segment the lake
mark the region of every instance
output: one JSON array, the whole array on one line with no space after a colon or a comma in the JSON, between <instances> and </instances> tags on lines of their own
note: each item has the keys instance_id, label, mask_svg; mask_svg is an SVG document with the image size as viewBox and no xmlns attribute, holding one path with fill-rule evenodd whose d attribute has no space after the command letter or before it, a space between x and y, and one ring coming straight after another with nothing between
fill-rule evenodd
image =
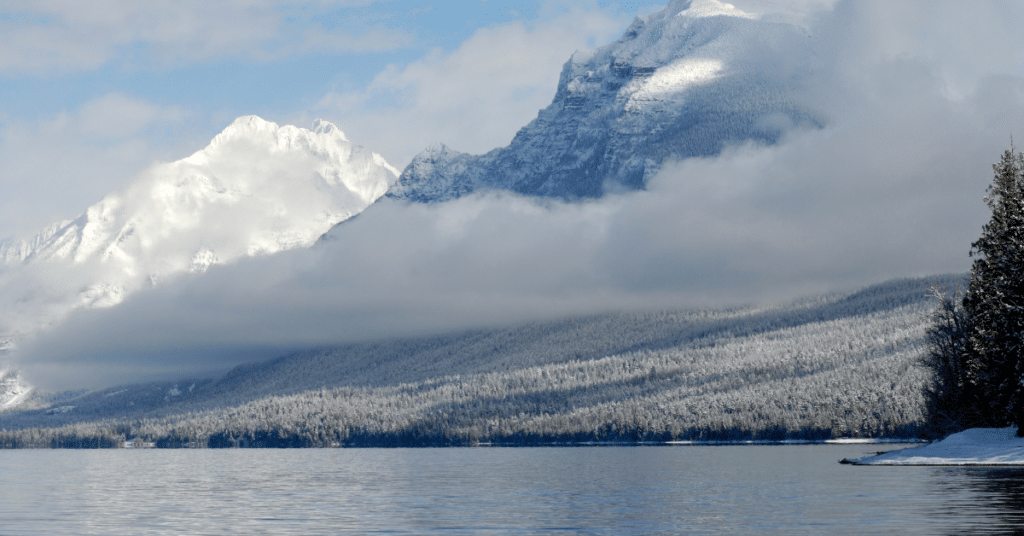
<instances>
[{"instance_id":1,"label":"lake","mask_svg":"<svg viewBox=\"0 0 1024 536\"><path fill-rule=\"evenodd\" d=\"M836 461L903 446L861 445L567 447L529 448L222 450L0 450L0 535L45 534L308 534L366 533L411 534L904 534L1011 533L1024 529L1024 468L860 467L841 465Z\"/></svg>"}]
</instances>

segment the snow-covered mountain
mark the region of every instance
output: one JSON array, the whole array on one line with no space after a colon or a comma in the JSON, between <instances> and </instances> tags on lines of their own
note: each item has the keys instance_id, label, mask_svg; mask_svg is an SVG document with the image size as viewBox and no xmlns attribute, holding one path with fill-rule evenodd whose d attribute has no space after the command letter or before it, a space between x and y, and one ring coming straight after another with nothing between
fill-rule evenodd
<instances>
[{"instance_id":1,"label":"snow-covered mountain","mask_svg":"<svg viewBox=\"0 0 1024 536\"><path fill-rule=\"evenodd\" d=\"M334 225L357 214L381 197L395 181L399 172L378 155L351 143L340 129L325 121L314 122L313 130L279 125L254 116L237 118L205 148L179 161L154 164L123 191L109 194L77 218L51 225L32 238L0 240L0 306L5 314L0 317L0 356L9 351L19 338L54 323L76 308L112 306L124 300L128 295L180 274L205 271L211 264L309 246ZM0 380L5 381L0 360Z\"/></svg>"},{"instance_id":2,"label":"snow-covered mountain","mask_svg":"<svg viewBox=\"0 0 1024 536\"><path fill-rule=\"evenodd\" d=\"M255 116L238 118L205 148L183 160L155 165L124 192L112 193L77 218L53 224L28 240L10 239L0 242L0 258L8 264L59 260L79 264L97 259L118 267L124 274L156 277L186 271L201 271L214 262L226 262L244 255L266 254L311 244L331 226L358 213L382 196L398 174L396 169L387 164L381 156L351 144L342 131L329 122L317 121L312 131L292 126L282 127Z\"/></svg>"},{"instance_id":3,"label":"snow-covered mountain","mask_svg":"<svg viewBox=\"0 0 1024 536\"><path fill-rule=\"evenodd\" d=\"M525 194L572 199L598 197L609 191L642 189L667 159L717 155L725 145L750 140L771 145L786 131L798 125L821 126L821 119L794 99L811 68L810 39L814 39L798 26L761 19L716 0L673 0L663 11L636 19L618 41L594 51L579 51L564 65L554 101L516 135L510 145L479 156L460 153L439 143L416 156L387 195L419 202L446 201L481 189L505 189Z\"/></svg>"}]
</instances>

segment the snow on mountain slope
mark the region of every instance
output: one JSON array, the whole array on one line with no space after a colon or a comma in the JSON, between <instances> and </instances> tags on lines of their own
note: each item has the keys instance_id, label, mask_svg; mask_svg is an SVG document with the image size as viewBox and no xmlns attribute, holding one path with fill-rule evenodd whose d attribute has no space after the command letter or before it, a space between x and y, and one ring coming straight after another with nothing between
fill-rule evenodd
<instances>
[{"instance_id":1,"label":"snow on mountain slope","mask_svg":"<svg viewBox=\"0 0 1024 536\"><path fill-rule=\"evenodd\" d=\"M554 100L536 119L519 131L509 146L478 156L467 155L437 144L416 156L387 195L419 202L445 201L477 190L506 189L525 194L571 199L600 197L604 192L642 189L667 159L717 155L725 145L750 140L771 145L793 126L823 124L816 114L797 103L795 97L811 68L810 37L803 29L788 24L765 21L716 0L674 0L661 12L636 19L618 41L594 51L579 51L564 65Z\"/></svg>"},{"instance_id":2,"label":"snow on mountain slope","mask_svg":"<svg viewBox=\"0 0 1024 536\"><path fill-rule=\"evenodd\" d=\"M0 355L8 351L22 337L61 320L70 311L80 307L103 307L115 305L132 293L179 274L205 271L211 264L309 246L334 225L360 212L383 195L399 174L381 156L352 144L334 124L317 120L311 130L271 123L253 115L235 120L205 148L179 161L154 164L122 192L111 193L76 218L51 225L32 238L0 241Z\"/></svg>"},{"instance_id":3,"label":"snow on mountain slope","mask_svg":"<svg viewBox=\"0 0 1024 536\"><path fill-rule=\"evenodd\" d=\"M4 371L0 370L0 412L17 406L23 402L28 397L31 392L31 388L23 382L15 372L11 371Z\"/></svg>"}]
</instances>

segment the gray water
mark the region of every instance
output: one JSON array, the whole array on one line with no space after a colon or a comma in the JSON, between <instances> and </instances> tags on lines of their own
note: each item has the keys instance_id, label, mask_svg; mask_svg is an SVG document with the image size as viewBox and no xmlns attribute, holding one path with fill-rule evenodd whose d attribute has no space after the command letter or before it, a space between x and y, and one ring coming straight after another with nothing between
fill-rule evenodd
<instances>
[{"instance_id":1,"label":"gray water","mask_svg":"<svg viewBox=\"0 0 1024 536\"><path fill-rule=\"evenodd\" d=\"M899 447L892 445L792 445L772 446L248 450L44 450L0 451L0 535L47 534L336 534L341 533L442 534L948 534L1013 533L1024 529L1024 469L933 467L856 467L837 464L837 460Z\"/></svg>"}]
</instances>

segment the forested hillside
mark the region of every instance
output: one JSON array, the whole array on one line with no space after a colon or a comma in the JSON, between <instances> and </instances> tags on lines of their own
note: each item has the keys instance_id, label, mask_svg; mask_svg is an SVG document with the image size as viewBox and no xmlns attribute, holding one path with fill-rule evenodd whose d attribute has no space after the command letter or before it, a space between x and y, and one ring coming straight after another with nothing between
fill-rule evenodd
<instances>
[{"instance_id":1,"label":"forested hillside","mask_svg":"<svg viewBox=\"0 0 1024 536\"><path fill-rule=\"evenodd\" d=\"M923 395L928 373L921 365L930 313L937 306L928 289L936 284L948 290L963 283L963 275L891 281L850 295L822 297L779 306L710 310L598 315L441 336L371 342L296 353L263 363L238 367L220 379L124 386L93 392L35 396L17 410L0 413L0 443L5 447L114 447L127 441L168 447L532 444L556 442L775 439L857 437L914 437L923 423Z\"/></svg>"}]
</instances>

